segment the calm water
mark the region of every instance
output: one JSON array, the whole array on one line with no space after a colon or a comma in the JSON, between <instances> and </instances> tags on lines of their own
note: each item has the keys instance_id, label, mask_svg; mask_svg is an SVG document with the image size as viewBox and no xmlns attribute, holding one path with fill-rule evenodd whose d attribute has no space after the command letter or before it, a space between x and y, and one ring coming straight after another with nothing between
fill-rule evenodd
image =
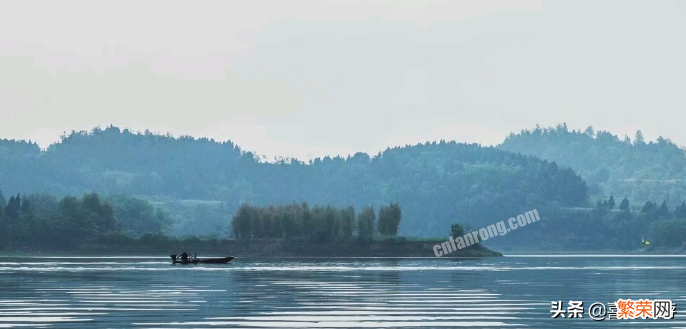
<instances>
[{"instance_id":1,"label":"calm water","mask_svg":"<svg viewBox=\"0 0 686 329\"><path fill-rule=\"evenodd\" d=\"M0 327L101 328L230 328L257 327L267 328L426 327L520 327L547 328L587 326L591 327L686 328L686 257L510 256L496 259L458 260L428 258L420 259L305 259L264 260L238 259L227 265L171 266L166 257L104 258L80 258L46 257L22 258L0 257ZM607 320L598 323L588 317L588 306L595 302L612 302L621 299L670 299L676 303L677 316L671 320ZM583 319L551 319L551 301L563 300L566 304L570 299L583 301L586 312Z\"/></svg>"}]
</instances>

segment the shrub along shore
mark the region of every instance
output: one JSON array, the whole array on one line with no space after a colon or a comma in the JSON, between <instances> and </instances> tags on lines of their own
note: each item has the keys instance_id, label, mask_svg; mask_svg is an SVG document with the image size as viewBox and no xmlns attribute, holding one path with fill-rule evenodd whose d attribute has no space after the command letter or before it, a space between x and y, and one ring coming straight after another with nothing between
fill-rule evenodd
<instances>
[{"instance_id":1,"label":"shrub along shore","mask_svg":"<svg viewBox=\"0 0 686 329\"><path fill-rule=\"evenodd\" d=\"M380 207L377 213L372 206L365 207L356 215L354 207L313 206L303 203L269 206L242 205L233 216L230 226L236 239L213 237L173 237L162 233L168 224L165 214L156 210L146 201L124 196L110 197L103 201L96 193L87 193L80 199L68 196L60 200L50 195L11 196L6 202L0 191L0 248L6 254L40 253L78 255L167 255L185 251L202 255L282 257L433 257L433 247L441 239L410 239L396 236L401 217L400 206L395 203ZM470 257L499 256L500 254L478 245L455 253L452 257Z\"/></svg>"}]
</instances>

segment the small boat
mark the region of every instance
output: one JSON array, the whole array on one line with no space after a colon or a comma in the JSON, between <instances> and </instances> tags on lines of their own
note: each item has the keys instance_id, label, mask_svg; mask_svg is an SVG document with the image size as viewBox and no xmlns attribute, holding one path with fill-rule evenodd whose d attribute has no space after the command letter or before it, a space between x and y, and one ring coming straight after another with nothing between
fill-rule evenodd
<instances>
[{"instance_id":1,"label":"small boat","mask_svg":"<svg viewBox=\"0 0 686 329\"><path fill-rule=\"evenodd\" d=\"M216 258L196 259L195 260L199 263L218 264L222 264L227 263L234 259L236 257L231 256L227 256L227 257Z\"/></svg>"},{"instance_id":2,"label":"small boat","mask_svg":"<svg viewBox=\"0 0 686 329\"><path fill-rule=\"evenodd\" d=\"M170 255L172 260L172 264L181 264L185 265L190 264L196 264L200 263L207 264L225 264L229 262L236 257L231 256L215 258L205 258L189 257L184 260L182 257L178 257L174 254Z\"/></svg>"}]
</instances>

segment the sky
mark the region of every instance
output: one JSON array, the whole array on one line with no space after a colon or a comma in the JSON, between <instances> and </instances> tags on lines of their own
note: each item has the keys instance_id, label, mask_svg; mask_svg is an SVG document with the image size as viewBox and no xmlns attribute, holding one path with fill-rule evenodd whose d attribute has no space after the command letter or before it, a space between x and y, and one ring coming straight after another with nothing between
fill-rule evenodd
<instances>
[{"instance_id":1,"label":"sky","mask_svg":"<svg viewBox=\"0 0 686 329\"><path fill-rule=\"evenodd\" d=\"M0 138L33 140L44 148L57 141L63 133L113 125L128 129L227 140L265 157L293 157L305 160L328 155L346 155L361 151L373 154L390 147L443 139L497 145L511 132L565 122L572 130L590 127L632 137L639 128L648 141L663 136L682 146L686 145L686 41L686 1L487 1L392 0L268 1L69 1L49 2L0 0Z\"/></svg>"}]
</instances>

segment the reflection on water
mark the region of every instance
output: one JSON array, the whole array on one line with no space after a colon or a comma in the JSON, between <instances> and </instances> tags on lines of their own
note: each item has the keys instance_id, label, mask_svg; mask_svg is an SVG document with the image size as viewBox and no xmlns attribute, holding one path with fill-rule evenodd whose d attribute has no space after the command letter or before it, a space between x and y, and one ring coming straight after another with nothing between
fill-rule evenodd
<instances>
[{"instance_id":1,"label":"reflection on water","mask_svg":"<svg viewBox=\"0 0 686 329\"><path fill-rule=\"evenodd\" d=\"M172 266L163 258L130 257L72 258L47 257L21 258L0 257L0 327L61 328L195 328L286 327L299 328L468 327L499 328L513 326L538 328L587 326L600 327L631 325L635 327L685 327L686 322L679 310L684 307L686 268L683 257L557 257L519 257L490 259L335 259L237 260L227 265ZM583 300L586 308L595 302L612 302L621 299L670 299L677 303L677 314L674 320L620 320L596 322L586 316L582 319L554 319L550 317L551 301Z\"/></svg>"}]
</instances>

